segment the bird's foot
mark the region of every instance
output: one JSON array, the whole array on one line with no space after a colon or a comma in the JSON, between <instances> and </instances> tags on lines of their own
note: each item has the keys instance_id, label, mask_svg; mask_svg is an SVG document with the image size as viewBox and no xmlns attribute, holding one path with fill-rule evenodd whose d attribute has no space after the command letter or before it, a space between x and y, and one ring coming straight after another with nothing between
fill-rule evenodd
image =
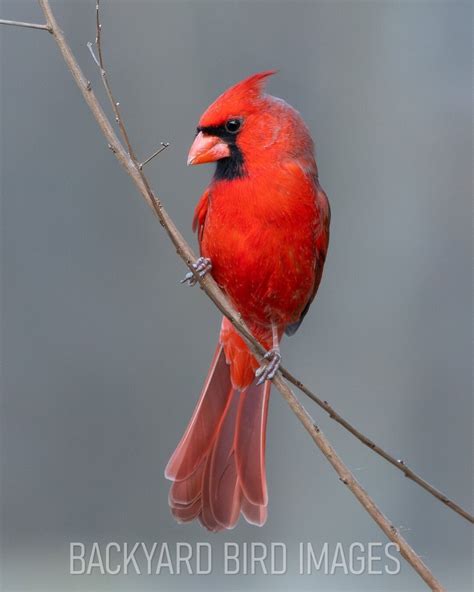
<instances>
[{"instance_id":1,"label":"bird's foot","mask_svg":"<svg viewBox=\"0 0 474 592\"><path fill-rule=\"evenodd\" d=\"M281 359L282 359L280 351L278 347L274 347L265 354L264 358L265 362L256 370L255 375L257 379L258 377L257 385L261 385L267 380L272 380L276 373L281 363Z\"/></svg>"},{"instance_id":2,"label":"bird's foot","mask_svg":"<svg viewBox=\"0 0 474 592\"><path fill-rule=\"evenodd\" d=\"M196 261L192 266L195 271L201 278L205 276L212 268L212 264L210 259L203 257L199 257ZM193 286L198 282L193 272L189 271L181 281L181 283L187 283L191 286Z\"/></svg>"}]
</instances>

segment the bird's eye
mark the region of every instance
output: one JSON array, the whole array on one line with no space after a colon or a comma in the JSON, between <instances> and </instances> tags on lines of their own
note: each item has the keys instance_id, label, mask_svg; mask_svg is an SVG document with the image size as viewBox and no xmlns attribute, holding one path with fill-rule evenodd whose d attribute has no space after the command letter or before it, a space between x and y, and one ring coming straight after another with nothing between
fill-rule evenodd
<instances>
[{"instance_id":1,"label":"bird's eye","mask_svg":"<svg viewBox=\"0 0 474 592\"><path fill-rule=\"evenodd\" d=\"M240 119L230 119L225 123L225 127L226 131L232 134L234 134L238 132L240 128L242 123Z\"/></svg>"}]
</instances>

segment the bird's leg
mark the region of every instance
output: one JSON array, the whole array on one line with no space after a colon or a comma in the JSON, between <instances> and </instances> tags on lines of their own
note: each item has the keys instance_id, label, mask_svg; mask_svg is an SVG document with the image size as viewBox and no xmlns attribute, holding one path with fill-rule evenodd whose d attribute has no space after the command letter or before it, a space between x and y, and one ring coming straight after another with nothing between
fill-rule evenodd
<instances>
[{"instance_id":1,"label":"bird's leg","mask_svg":"<svg viewBox=\"0 0 474 592\"><path fill-rule=\"evenodd\" d=\"M257 385L263 384L267 380L273 379L281 363L281 355L279 346L278 329L276 325L272 324L272 335L273 345L271 349L265 354L264 358L265 362L256 370L255 376L258 378Z\"/></svg>"},{"instance_id":2,"label":"bird's leg","mask_svg":"<svg viewBox=\"0 0 474 592\"><path fill-rule=\"evenodd\" d=\"M212 264L210 259L203 257L199 257L196 261L192 266L197 273L200 277L204 277L212 268ZM181 283L187 283L191 286L193 286L198 282L193 272L189 271L181 281Z\"/></svg>"}]
</instances>

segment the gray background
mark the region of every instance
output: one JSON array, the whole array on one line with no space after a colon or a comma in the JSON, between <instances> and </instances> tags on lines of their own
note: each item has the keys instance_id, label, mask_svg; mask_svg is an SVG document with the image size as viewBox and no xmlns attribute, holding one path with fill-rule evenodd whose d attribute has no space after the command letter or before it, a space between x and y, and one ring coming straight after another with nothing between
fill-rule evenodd
<instances>
[{"instance_id":1,"label":"gray background","mask_svg":"<svg viewBox=\"0 0 474 592\"><path fill-rule=\"evenodd\" d=\"M220 316L200 291L178 285L185 270L156 221L110 153L49 35L37 31L0 28L2 82L2 401L1 424L3 590L186 590L195 589L244 590L422 590L425 586L406 564L398 576L298 576L291 562L286 576L224 577L221 572L199 577L69 577L68 541L212 541L217 558L224 541L284 541L293 555L300 540L316 545L386 540L319 453L277 392L272 397L268 434L269 521L261 530L241 522L234 531L212 536L195 524L179 527L169 515L163 469L192 411L215 344ZM168 2L104 1L104 46L113 85L140 157L145 157L164 139L173 146L146 170L177 225L194 241L190 228L193 207L211 174L209 167L185 168L186 156L200 112L228 85L259 69L279 68L268 89L300 109L316 138L321 179L331 201L333 216L331 243L324 280L318 297L297 336L283 342L284 363L360 428L464 506L472 499L471 330L472 294L471 176L472 154L472 18L470 2L225 2L193 0ZM309 402L304 402L365 487L451 591L471 588L471 527L349 436ZM53 1L52 5L87 75L102 98L99 76L85 46L95 35L94 0ZM2 1L1 18L42 21L40 10L33 1Z\"/></svg>"}]
</instances>

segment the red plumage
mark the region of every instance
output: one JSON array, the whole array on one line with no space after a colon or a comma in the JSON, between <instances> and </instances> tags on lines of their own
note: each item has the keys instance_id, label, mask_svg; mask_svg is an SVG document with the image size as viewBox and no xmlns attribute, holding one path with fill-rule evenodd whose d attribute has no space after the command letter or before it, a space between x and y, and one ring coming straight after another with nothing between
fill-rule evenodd
<instances>
[{"instance_id":1,"label":"red plumage","mask_svg":"<svg viewBox=\"0 0 474 592\"><path fill-rule=\"evenodd\" d=\"M319 184L313 143L308 129L298 112L285 102L263 92L263 84L273 71L254 75L228 89L205 111L199 123L198 135L190 151L190 164L217 161L216 175L196 206L192 229L197 230L201 254L212 262L212 275L234 304L257 339L269 350L285 331L291 335L300 323L317 291L321 278L329 241L330 208L326 195ZM224 317L216 353L198 403L187 430L167 466L166 476L173 481L169 498L171 510L178 521L185 522L198 518L205 527L214 531L235 526L241 512L250 523L261 525L266 521L268 500L265 470L265 436L270 384L256 385L255 374L258 364L232 325Z\"/></svg>"}]
</instances>

